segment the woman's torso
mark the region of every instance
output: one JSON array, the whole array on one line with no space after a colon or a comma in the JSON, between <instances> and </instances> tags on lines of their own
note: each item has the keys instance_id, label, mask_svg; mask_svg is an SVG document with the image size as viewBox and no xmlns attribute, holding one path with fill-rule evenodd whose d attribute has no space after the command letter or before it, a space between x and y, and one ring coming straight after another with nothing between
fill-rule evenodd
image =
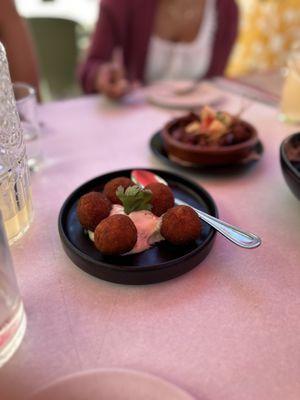
<instances>
[{"instance_id":1,"label":"woman's torso","mask_svg":"<svg viewBox=\"0 0 300 400\"><path fill-rule=\"evenodd\" d=\"M154 26L154 30L150 39L145 69L145 82L150 82L162 79L198 79L204 76L207 72L211 61L216 25L216 7L215 0L202 2L203 7L200 14L194 16L200 18L199 22L191 16L183 24L190 21L191 25L194 21L194 26L191 26L190 37L194 34L195 36L190 42L188 37L182 36L182 40L180 40L180 25L178 30L170 30L160 32L159 25L156 29L156 23ZM176 42L176 33L179 38ZM184 20L184 14L181 18ZM174 31L174 37L171 36Z\"/></svg>"},{"instance_id":2,"label":"woman's torso","mask_svg":"<svg viewBox=\"0 0 300 400\"><path fill-rule=\"evenodd\" d=\"M94 82L95 74L101 63L110 61L115 47L121 47L123 51L127 77L131 80L145 81L148 69L147 62L151 44L151 39L155 31L155 18L158 0L101 0L101 7L100 16L86 62L82 67L80 72L82 84L86 92L95 92ZM238 9L234 0L215 0L215 32L213 36L210 61L205 77L211 77L223 74L233 45L237 35L238 19ZM198 64L204 58L201 51L189 63L189 65ZM198 69L193 75L199 77L206 67L202 67L202 69ZM187 0L181 0L185 5ZM196 29L195 37L198 35ZM210 59L208 54L206 60Z\"/></svg>"}]
</instances>

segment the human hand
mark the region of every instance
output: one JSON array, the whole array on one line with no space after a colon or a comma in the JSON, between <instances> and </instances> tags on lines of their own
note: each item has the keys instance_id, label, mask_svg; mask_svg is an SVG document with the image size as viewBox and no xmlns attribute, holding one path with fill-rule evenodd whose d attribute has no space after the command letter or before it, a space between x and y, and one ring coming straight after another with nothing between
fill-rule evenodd
<instances>
[{"instance_id":1,"label":"human hand","mask_svg":"<svg viewBox=\"0 0 300 400\"><path fill-rule=\"evenodd\" d=\"M120 98L129 92L131 88L129 81L125 77L125 70L123 60L123 54L121 48L115 48L113 52L112 61L102 64L99 68L96 78L96 89L108 97L115 100Z\"/></svg>"}]
</instances>

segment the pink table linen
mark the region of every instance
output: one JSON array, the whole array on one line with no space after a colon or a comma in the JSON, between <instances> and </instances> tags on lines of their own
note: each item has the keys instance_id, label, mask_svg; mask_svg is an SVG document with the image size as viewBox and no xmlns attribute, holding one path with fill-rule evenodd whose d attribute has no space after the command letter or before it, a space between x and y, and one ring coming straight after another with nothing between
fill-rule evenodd
<instances>
[{"instance_id":1,"label":"pink table linen","mask_svg":"<svg viewBox=\"0 0 300 400\"><path fill-rule=\"evenodd\" d=\"M254 102L243 117L257 127L265 147L264 158L250 170L231 175L195 174L178 170L182 174L204 186L216 200L221 218L261 235L264 244L256 250L247 251L233 245L219 235L211 252L201 265L190 272L174 280L149 286L127 286L110 283L92 277L77 268L63 252L57 229L57 217L64 199L78 186L92 177L114 170L132 167L152 167L169 169L152 156L148 144L151 135L171 117L172 112L145 105L112 106L95 97L88 97L43 105L40 111L41 118L45 125L42 141L46 161L44 167L31 177L35 214L34 223L25 237L12 248L16 271L28 318L28 328L23 344L8 364L0 370L0 400L22 399L37 389L64 375L97 368L130 368L154 374L179 386L200 400L295 400L300 398L300 233L300 203L291 194L282 177L279 162L279 146L282 139L298 129L278 122L276 109ZM240 108L240 98L229 93L224 108L235 113Z\"/></svg>"}]
</instances>

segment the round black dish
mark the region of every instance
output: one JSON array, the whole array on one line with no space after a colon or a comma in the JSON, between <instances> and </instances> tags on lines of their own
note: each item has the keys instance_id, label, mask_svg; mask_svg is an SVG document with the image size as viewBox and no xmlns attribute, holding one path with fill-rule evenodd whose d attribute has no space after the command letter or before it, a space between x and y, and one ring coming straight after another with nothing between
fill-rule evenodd
<instances>
[{"instance_id":1,"label":"round black dish","mask_svg":"<svg viewBox=\"0 0 300 400\"><path fill-rule=\"evenodd\" d=\"M296 144L300 147L300 133L295 133L285 139L282 143L280 147L280 159L282 172L286 182L293 194L300 200L300 163L294 163L290 161L287 155L285 150L287 143Z\"/></svg>"},{"instance_id":2,"label":"round black dish","mask_svg":"<svg viewBox=\"0 0 300 400\"><path fill-rule=\"evenodd\" d=\"M151 137L150 142L150 147L154 155L159 159L166 164L170 166L177 167L194 171L212 171L219 172L222 170L226 170L234 168L240 168L242 169L250 166L256 162L259 161L263 154L264 150L262 142L258 140L257 144L253 147L253 154L248 158L239 163L227 165L223 165L207 166L192 164L188 165L174 160L169 157L164 147L163 142L160 131L158 131Z\"/></svg>"},{"instance_id":3,"label":"round black dish","mask_svg":"<svg viewBox=\"0 0 300 400\"><path fill-rule=\"evenodd\" d=\"M157 244L148 250L138 254L122 256L103 256L95 247L83 230L77 218L76 211L77 202L82 195L93 190L102 190L105 183L111 179L120 176L130 176L131 170L127 169L113 172L95 178L85 183L75 190L65 201L60 211L58 223L59 233L65 252L76 265L88 273L101 279L117 283L130 284L147 284L159 282L174 278L196 267L207 255L212 247L216 231L204 222L201 235L197 241L187 246L174 246L164 241ZM166 171L149 169L151 171L159 175L167 181L176 197L185 201L189 204L202 210L214 216L219 216L216 206L210 195L201 187L179 176Z\"/></svg>"}]
</instances>

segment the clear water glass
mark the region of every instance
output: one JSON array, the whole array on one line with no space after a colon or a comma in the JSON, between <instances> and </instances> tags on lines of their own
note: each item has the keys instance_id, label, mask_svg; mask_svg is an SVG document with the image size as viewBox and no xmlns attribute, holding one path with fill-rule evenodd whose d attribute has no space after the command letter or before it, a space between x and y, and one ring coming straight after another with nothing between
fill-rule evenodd
<instances>
[{"instance_id":1,"label":"clear water glass","mask_svg":"<svg viewBox=\"0 0 300 400\"><path fill-rule=\"evenodd\" d=\"M26 327L26 316L14 273L12 260L1 213L0 211L0 367L10 359L21 343L25 333Z\"/></svg>"},{"instance_id":2,"label":"clear water glass","mask_svg":"<svg viewBox=\"0 0 300 400\"><path fill-rule=\"evenodd\" d=\"M17 109L18 112L26 146L26 150L29 168L32 170L38 170L42 161L42 152L40 140L40 130L37 115L37 99L34 87L25 83L17 82L13 84L13 88Z\"/></svg>"}]
</instances>

